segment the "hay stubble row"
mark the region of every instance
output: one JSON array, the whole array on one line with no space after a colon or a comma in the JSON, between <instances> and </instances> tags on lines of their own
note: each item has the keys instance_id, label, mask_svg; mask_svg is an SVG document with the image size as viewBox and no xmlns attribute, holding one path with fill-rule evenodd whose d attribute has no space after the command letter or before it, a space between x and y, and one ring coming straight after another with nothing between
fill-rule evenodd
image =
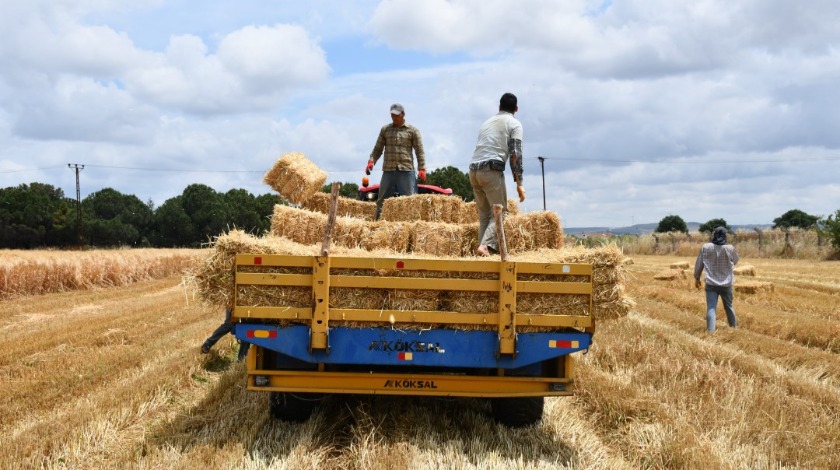
<instances>
[{"instance_id":1,"label":"hay stubble row","mask_svg":"<svg viewBox=\"0 0 840 470\"><path fill-rule=\"evenodd\" d=\"M634 256L626 284L637 304L630 316L600 322L594 346L579 365L578 394L571 399L548 399L545 419L536 427L513 431L492 423L483 400L418 400L403 398L361 398L356 403L331 398L310 421L299 426L269 419L264 396L243 389L243 369L233 363L232 341L224 338L211 356L199 356L196 348L223 316L218 308L197 304L176 277L101 290L58 293L4 301L0 315L3 338L0 363L4 441L0 442L1 468L47 467L98 468L391 468L396 465L412 468L687 468L838 468L840 459L835 437L840 434L840 356L829 332L838 337L837 292L815 291L800 286L798 279L825 286L839 283L838 263L802 264L769 260L756 261L757 278L771 271L777 288L772 294L735 297L741 326L733 331L723 325L714 336L704 333L704 299L688 282L654 283L651 276L672 261L665 257Z\"/></svg>"}]
</instances>

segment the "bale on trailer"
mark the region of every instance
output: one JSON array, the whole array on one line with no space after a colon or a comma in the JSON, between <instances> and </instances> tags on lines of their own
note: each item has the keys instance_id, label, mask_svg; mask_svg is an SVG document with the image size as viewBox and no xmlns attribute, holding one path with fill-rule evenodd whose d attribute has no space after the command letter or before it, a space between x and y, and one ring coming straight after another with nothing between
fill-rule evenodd
<instances>
[{"instance_id":1,"label":"bale on trailer","mask_svg":"<svg viewBox=\"0 0 840 470\"><path fill-rule=\"evenodd\" d=\"M263 181L274 189L286 200L294 204L299 204L307 200L321 189L327 180L327 173L323 171L316 165L307 159L305 155L299 152L291 152L282 155L264 175Z\"/></svg>"},{"instance_id":2,"label":"bale on trailer","mask_svg":"<svg viewBox=\"0 0 840 470\"><path fill-rule=\"evenodd\" d=\"M412 195L386 199L383 205L380 219L384 221L419 221L453 223L459 223L464 203L459 197L428 194L416 194Z\"/></svg>"},{"instance_id":3,"label":"bale on trailer","mask_svg":"<svg viewBox=\"0 0 840 470\"><path fill-rule=\"evenodd\" d=\"M370 202L362 201L345 197L339 197L337 207L337 216L342 217L351 217L368 221L372 221L375 219L376 205ZM308 199L302 203L302 207L308 210L325 214L329 214L330 204L330 194L321 192L317 192Z\"/></svg>"}]
</instances>

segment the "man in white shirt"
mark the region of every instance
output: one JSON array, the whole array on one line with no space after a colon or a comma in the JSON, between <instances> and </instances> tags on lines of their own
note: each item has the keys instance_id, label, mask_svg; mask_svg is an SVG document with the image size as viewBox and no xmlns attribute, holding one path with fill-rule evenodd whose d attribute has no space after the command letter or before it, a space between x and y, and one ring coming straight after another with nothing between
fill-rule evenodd
<instances>
[{"instance_id":1,"label":"man in white shirt","mask_svg":"<svg viewBox=\"0 0 840 470\"><path fill-rule=\"evenodd\" d=\"M478 246L477 253L482 256L488 256L499 251L495 221L492 208L496 203L507 209L507 199L504 175L505 162L509 164L521 203L525 201L525 192L522 183L523 170L522 157L522 141L523 137L522 124L513 116L518 110L517 97L511 93L506 93L500 98L499 112L485 121L480 128L477 142L471 162L469 175L474 194L479 219Z\"/></svg>"},{"instance_id":2,"label":"man in white shirt","mask_svg":"<svg viewBox=\"0 0 840 470\"><path fill-rule=\"evenodd\" d=\"M703 245L696 260L694 274L696 289L701 287L700 276L705 269L705 289L707 304L707 331L714 332L716 325L716 308L719 296L722 300L729 327L736 328L737 322L733 304L734 266L739 262L739 256L733 245L727 243L727 232L725 227L717 227L713 233L711 241Z\"/></svg>"}]
</instances>

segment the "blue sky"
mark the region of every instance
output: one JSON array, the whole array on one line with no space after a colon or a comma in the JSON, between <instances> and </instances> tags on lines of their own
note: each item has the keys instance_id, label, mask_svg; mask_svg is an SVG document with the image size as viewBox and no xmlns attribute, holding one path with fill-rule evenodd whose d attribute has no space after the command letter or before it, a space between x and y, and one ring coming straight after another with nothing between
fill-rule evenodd
<instances>
[{"instance_id":1,"label":"blue sky","mask_svg":"<svg viewBox=\"0 0 840 470\"><path fill-rule=\"evenodd\" d=\"M285 152L301 151L330 174L330 180L359 182L379 128L388 121L388 107L393 101L405 104L408 120L423 134L429 170L451 165L466 171L480 123L495 112L502 92L518 94L524 131L526 210L542 210L542 179L538 156L545 157L546 207L558 213L567 227L625 225L656 221L671 213L697 223L720 217L732 224L768 223L793 207L822 216L840 209L840 16L833 1L768 0L676 2L666 0L588 1L425 0L276 2L73 0L2 1L0 56L0 188L39 181L62 188L67 196L75 195L75 178L67 163L86 164L80 175L83 196L106 187L161 204L192 183L204 183L220 191L241 187L257 195L270 192L261 175Z\"/></svg>"}]
</instances>

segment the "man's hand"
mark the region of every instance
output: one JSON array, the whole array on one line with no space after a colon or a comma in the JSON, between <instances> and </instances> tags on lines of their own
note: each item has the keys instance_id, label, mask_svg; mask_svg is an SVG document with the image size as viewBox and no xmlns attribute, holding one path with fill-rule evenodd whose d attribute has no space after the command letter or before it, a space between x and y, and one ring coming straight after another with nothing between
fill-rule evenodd
<instances>
[{"instance_id":1,"label":"man's hand","mask_svg":"<svg viewBox=\"0 0 840 470\"><path fill-rule=\"evenodd\" d=\"M365 170L365 174L370 175L372 168L373 170L374 162L370 161L369 161L368 162Z\"/></svg>"},{"instance_id":2,"label":"man's hand","mask_svg":"<svg viewBox=\"0 0 840 470\"><path fill-rule=\"evenodd\" d=\"M697 280L695 282L695 288L700 289L701 287L701 281Z\"/></svg>"},{"instance_id":3,"label":"man's hand","mask_svg":"<svg viewBox=\"0 0 840 470\"><path fill-rule=\"evenodd\" d=\"M418 178L419 178L421 182L425 183L426 181L426 171L422 169L418 171Z\"/></svg>"},{"instance_id":4,"label":"man's hand","mask_svg":"<svg viewBox=\"0 0 840 470\"><path fill-rule=\"evenodd\" d=\"M519 185L517 185L517 191L519 195L519 198L520 202L524 202L526 197L526 194L523 186Z\"/></svg>"}]
</instances>

